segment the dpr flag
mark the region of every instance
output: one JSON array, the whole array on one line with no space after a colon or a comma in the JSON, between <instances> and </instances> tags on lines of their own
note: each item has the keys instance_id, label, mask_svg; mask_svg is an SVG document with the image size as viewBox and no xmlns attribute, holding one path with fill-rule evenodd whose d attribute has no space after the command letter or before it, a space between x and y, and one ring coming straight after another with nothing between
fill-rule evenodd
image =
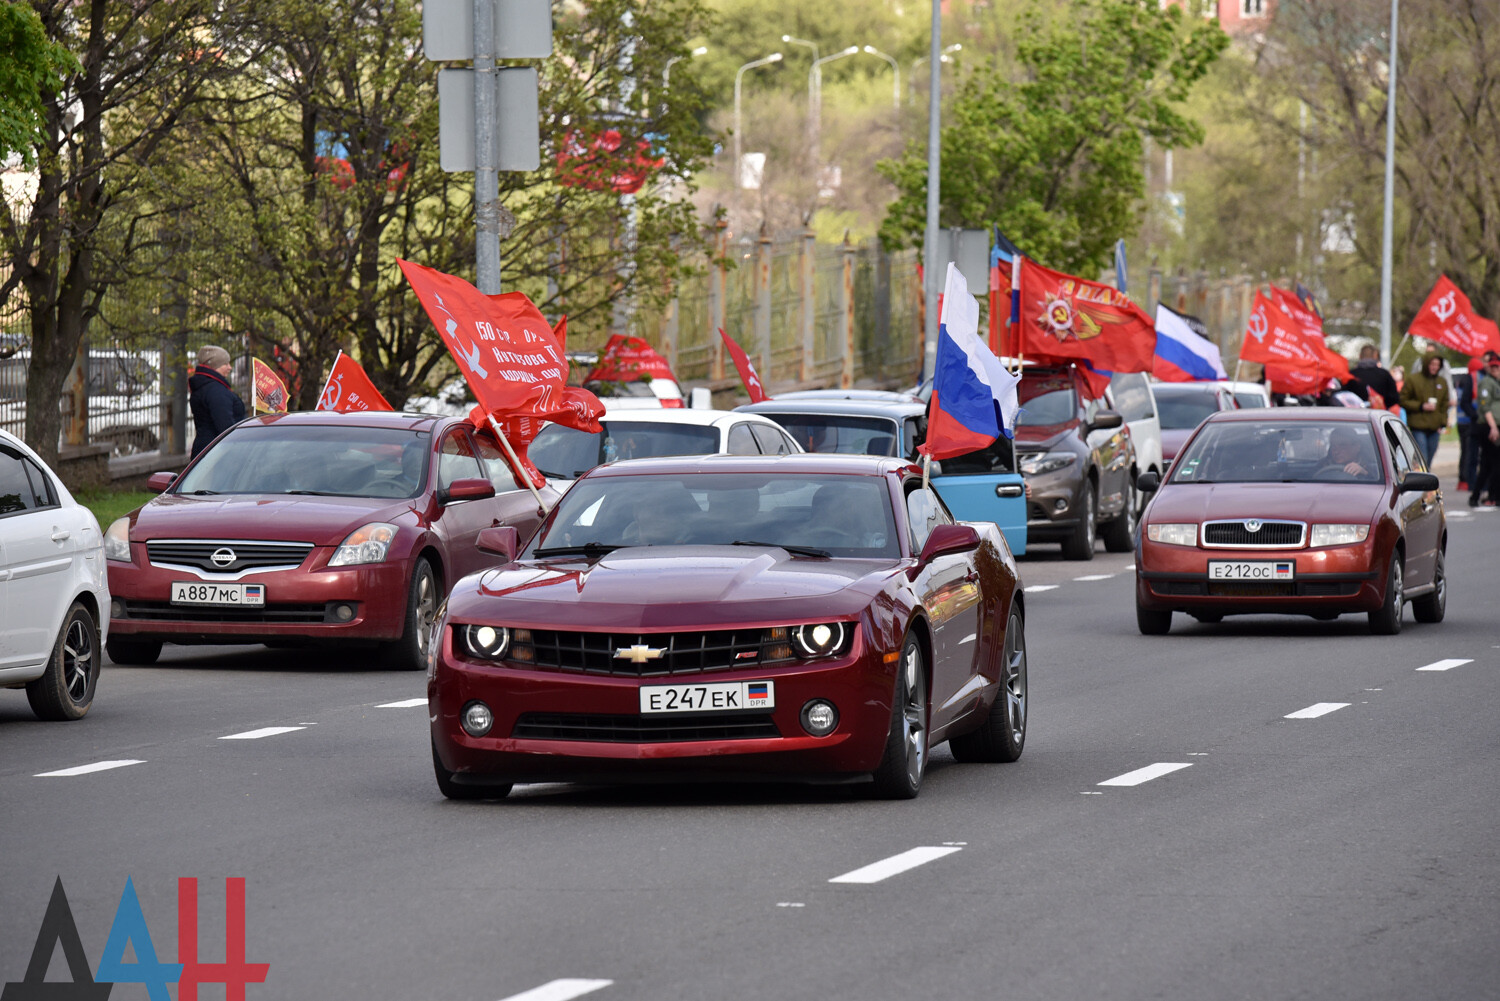
<instances>
[{"instance_id":1,"label":"dpr flag","mask_svg":"<svg viewBox=\"0 0 1500 1001\"><path fill-rule=\"evenodd\" d=\"M383 397L360 365L354 359L340 351L330 371L315 410L346 412L390 411L394 409Z\"/></svg>"}]
</instances>

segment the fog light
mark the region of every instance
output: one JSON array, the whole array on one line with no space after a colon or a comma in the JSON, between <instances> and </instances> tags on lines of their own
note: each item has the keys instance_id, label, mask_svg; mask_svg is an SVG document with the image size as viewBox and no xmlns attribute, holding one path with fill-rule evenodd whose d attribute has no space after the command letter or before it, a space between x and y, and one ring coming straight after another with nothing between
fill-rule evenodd
<instances>
[{"instance_id":1,"label":"fog light","mask_svg":"<svg viewBox=\"0 0 1500 1001\"><path fill-rule=\"evenodd\" d=\"M355 614L353 606L346 604L339 604L334 609L335 618L339 621L347 622L353 618Z\"/></svg>"},{"instance_id":2,"label":"fog light","mask_svg":"<svg viewBox=\"0 0 1500 1001\"><path fill-rule=\"evenodd\" d=\"M814 699L805 704L801 712L801 724L810 735L822 737L830 734L838 725L838 712L832 703L821 699Z\"/></svg>"},{"instance_id":3,"label":"fog light","mask_svg":"<svg viewBox=\"0 0 1500 1001\"><path fill-rule=\"evenodd\" d=\"M1054 507L1057 512L1062 512L1067 510L1068 506L1068 501L1064 498L1059 498L1054 503Z\"/></svg>"},{"instance_id":4,"label":"fog light","mask_svg":"<svg viewBox=\"0 0 1500 1001\"><path fill-rule=\"evenodd\" d=\"M118 598L111 599L110 612L111 618L124 618L126 614L123 602Z\"/></svg>"},{"instance_id":5,"label":"fog light","mask_svg":"<svg viewBox=\"0 0 1500 1001\"><path fill-rule=\"evenodd\" d=\"M490 729L493 723L493 716L489 707L483 703L475 701L465 706L461 719L462 728L471 736L480 737L486 734Z\"/></svg>"}]
</instances>

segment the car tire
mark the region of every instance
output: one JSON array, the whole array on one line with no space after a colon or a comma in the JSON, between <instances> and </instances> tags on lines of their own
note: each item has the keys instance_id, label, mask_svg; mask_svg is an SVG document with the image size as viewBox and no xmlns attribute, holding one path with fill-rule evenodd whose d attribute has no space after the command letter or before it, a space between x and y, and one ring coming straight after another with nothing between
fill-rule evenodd
<instances>
[{"instance_id":1,"label":"car tire","mask_svg":"<svg viewBox=\"0 0 1500 1001\"><path fill-rule=\"evenodd\" d=\"M1370 631L1376 635L1395 635L1400 633L1402 627L1404 572L1402 556L1399 551L1392 551L1386 586L1381 607L1377 610L1367 613Z\"/></svg>"},{"instance_id":2,"label":"car tire","mask_svg":"<svg viewBox=\"0 0 1500 1001\"><path fill-rule=\"evenodd\" d=\"M1423 623L1437 623L1442 621L1445 615L1447 585L1445 567L1445 554L1440 550L1437 554L1434 570L1434 591L1412 600L1411 605L1415 621Z\"/></svg>"},{"instance_id":3,"label":"car tire","mask_svg":"<svg viewBox=\"0 0 1500 1001\"><path fill-rule=\"evenodd\" d=\"M25 685L27 699L38 719L49 721L68 721L80 719L88 713L94 696L101 662L98 626L93 616L81 602L74 602L67 611L43 675Z\"/></svg>"},{"instance_id":4,"label":"car tire","mask_svg":"<svg viewBox=\"0 0 1500 1001\"><path fill-rule=\"evenodd\" d=\"M163 641L156 639L144 639L111 635L105 643L105 649L111 661L116 664L140 666L149 666L157 662L163 646Z\"/></svg>"},{"instance_id":5,"label":"car tire","mask_svg":"<svg viewBox=\"0 0 1500 1001\"><path fill-rule=\"evenodd\" d=\"M1068 560L1085 561L1094 559L1094 543L1096 535L1096 487L1089 481L1083 489L1083 514L1073 532L1061 545L1063 557Z\"/></svg>"},{"instance_id":6,"label":"car tire","mask_svg":"<svg viewBox=\"0 0 1500 1001\"><path fill-rule=\"evenodd\" d=\"M425 670L429 642L433 641L432 634L441 597L436 573L426 557L417 557L408 586L408 599L401 639L384 645L383 660L388 668L396 670Z\"/></svg>"},{"instance_id":7,"label":"car tire","mask_svg":"<svg viewBox=\"0 0 1500 1001\"><path fill-rule=\"evenodd\" d=\"M1105 526L1101 534L1106 551L1113 553L1131 552L1134 548L1137 520L1137 492L1133 480L1126 485L1125 503L1120 514L1112 521Z\"/></svg>"},{"instance_id":8,"label":"car tire","mask_svg":"<svg viewBox=\"0 0 1500 1001\"><path fill-rule=\"evenodd\" d=\"M1169 634L1173 613L1169 610L1159 610L1147 609L1137 603L1137 622L1139 632L1143 635L1155 636Z\"/></svg>"},{"instance_id":9,"label":"car tire","mask_svg":"<svg viewBox=\"0 0 1500 1001\"><path fill-rule=\"evenodd\" d=\"M950 738L950 750L959 762L1013 762L1019 759L1024 748L1029 707L1024 622L1018 610L1012 610L1006 629L1002 653L1000 687L987 718L975 731Z\"/></svg>"},{"instance_id":10,"label":"car tire","mask_svg":"<svg viewBox=\"0 0 1500 1001\"><path fill-rule=\"evenodd\" d=\"M883 799L914 799L919 793L928 758L928 715L924 665L920 643L909 633L903 644L895 683L891 722L881 764L874 774L873 795Z\"/></svg>"},{"instance_id":11,"label":"car tire","mask_svg":"<svg viewBox=\"0 0 1500 1001\"><path fill-rule=\"evenodd\" d=\"M459 801L494 800L502 799L508 796L513 787L512 783L498 783L478 785L458 784L454 779L454 773L444 769L433 742L432 756L435 778L440 791L447 799Z\"/></svg>"}]
</instances>

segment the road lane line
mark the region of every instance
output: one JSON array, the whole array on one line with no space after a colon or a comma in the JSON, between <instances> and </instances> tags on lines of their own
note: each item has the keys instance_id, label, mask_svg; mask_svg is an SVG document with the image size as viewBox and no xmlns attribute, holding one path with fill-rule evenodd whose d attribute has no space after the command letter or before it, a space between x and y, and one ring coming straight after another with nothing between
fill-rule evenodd
<instances>
[{"instance_id":1,"label":"road lane line","mask_svg":"<svg viewBox=\"0 0 1500 1001\"><path fill-rule=\"evenodd\" d=\"M1349 703L1318 703L1286 715L1285 719L1311 719L1320 717L1349 706Z\"/></svg>"},{"instance_id":2,"label":"road lane line","mask_svg":"<svg viewBox=\"0 0 1500 1001\"><path fill-rule=\"evenodd\" d=\"M121 759L119 760L108 760L42 773L38 773L32 777L68 777L87 774L143 763L143 759Z\"/></svg>"},{"instance_id":3,"label":"road lane line","mask_svg":"<svg viewBox=\"0 0 1500 1001\"><path fill-rule=\"evenodd\" d=\"M1417 668L1416 671L1444 671L1473 662L1472 659L1446 659Z\"/></svg>"},{"instance_id":4,"label":"road lane line","mask_svg":"<svg viewBox=\"0 0 1500 1001\"><path fill-rule=\"evenodd\" d=\"M1076 581L1087 582L1106 580L1112 578L1116 574L1094 574L1072 578Z\"/></svg>"},{"instance_id":5,"label":"road lane line","mask_svg":"<svg viewBox=\"0 0 1500 1001\"><path fill-rule=\"evenodd\" d=\"M1187 767L1191 767L1192 763L1164 762L1158 762L1144 767L1098 783L1101 786L1127 787L1136 786Z\"/></svg>"},{"instance_id":6,"label":"road lane line","mask_svg":"<svg viewBox=\"0 0 1500 1001\"><path fill-rule=\"evenodd\" d=\"M217 739L228 740L252 740L297 731L305 728L305 726L280 726L278 727L269 727L223 736Z\"/></svg>"},{"instance_id":7,"label":"road lane line","mask_svg":"<svg viewBox=\"0 0 1500 1001\"><path fill-rule=\"evenodd\" d=\"M1038 593L1057 589L1060 585L1033 585L1022 588L1025 593Z\"/></svg>"},{"instance_id":8,"label":"road lane line","mask_svg":"<svg viewBox=\"0 0 1500 1001\"><path fill-rule=\"evenodd\" d=\"M555 980L515 995L500 1000L503 1001L568 1001L610 985L614 982L607 979L582 979L566 978Z\"/></svg>"},{"instance_id":9,"label":"road lane line","mask_svg":"<svg viewBox=\"0 0 1500 1001\"><path fill-rule=\"evenodd\" d=\"M929 846L915 848L830 879L829 883L873 884L963 849L956 846Z\"/></svg>"},{"instance_id":10,"label":"road lane line","mask_svg":"<svg viewBox=\"0 0 1500 1001\"><path fill-rule=\"evenodd\" d=\"M428 703L428 699L424 697L404 700L383 704L377 705L376 708L405 708L421 706L426 706Z\"/></svg>"}]
</instances>

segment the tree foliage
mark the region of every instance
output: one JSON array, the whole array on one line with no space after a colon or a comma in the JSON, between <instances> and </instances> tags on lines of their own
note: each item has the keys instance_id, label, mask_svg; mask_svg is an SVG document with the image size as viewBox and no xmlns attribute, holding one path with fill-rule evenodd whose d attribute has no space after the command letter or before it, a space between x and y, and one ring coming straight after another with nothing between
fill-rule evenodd
<instances>
[{"instance_id":1,"label":"tree foliage","mask_svg":"<svg viewBox=\"0 0 1500 1001\"><path fill-rule=\"evenodd\" d=\"M40 18L30 6L20 0L0 0L0 161L19 153L26 167L32 164L34 147L43 139L45 126L45 95L54 94L61 86L64 73L77 69L77 61L63 45L49 38Z\"/></svg>"}]
</instances>

